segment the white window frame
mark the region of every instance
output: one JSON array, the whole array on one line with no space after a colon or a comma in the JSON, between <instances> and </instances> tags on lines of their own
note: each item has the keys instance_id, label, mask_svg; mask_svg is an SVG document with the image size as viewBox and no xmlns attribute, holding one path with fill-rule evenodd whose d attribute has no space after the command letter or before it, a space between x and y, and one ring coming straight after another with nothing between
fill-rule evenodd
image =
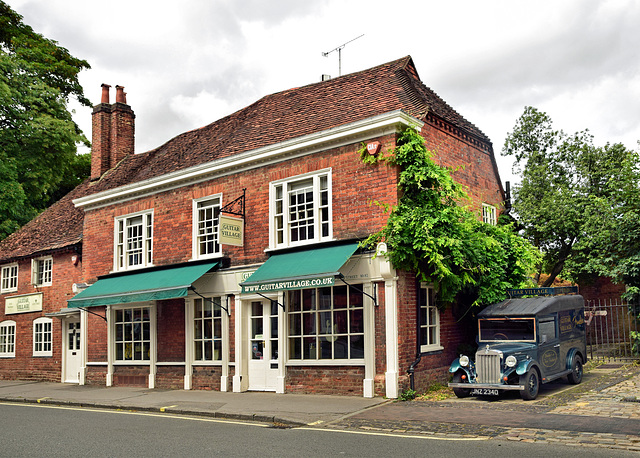
<instances>
[{"instance_id":1,"label":"white window frame","mask_svg":"<svg viewBox=\"0 0 640 458\"><path fill-rule=\"evenodd\" d=\"M482 207L482 218L483 222L492 225L497 225L497 210L495 206L483 202Z\"/></svg>"},{"instance_id":2,"label":"white window frame","mask_svg":"<svg viewBox=\"0 0 640 458\"><path fill-rule=\"evenodd\" d=\"M339 285L328 287L286 291L285 295L287 304L285 329L287 329L286 344L287 365L291 366L304 365L364 365L366 345L364 344L367 332L365 298L361 290L364 285L356 283L355 288L345 285ZM344 342L345 338L347 343L346 347L349 354L346 358L336 358L336 351L335 343L339 341ZM352 356L351 339L355 337L362 338L362 355ZM335 292L337 288L346 289L346 304L336 308L335 299ZM304 301L305 291L316 291L312 294L314 303L310 308L305 308ZM320 357L321 346L330 341L331 357L324 358ZM322 304L322 299L328 298L319 294L322 289L331 289L330 303ZM294 310L291 299L292 294L300 295L300 307ZM295 359L290 348L298 341L300 349L300 357ZM342 315L346 317L346 322L342 324L347 329L339 329L336 320L336 315ZM358 306L351 302L351 294L361 295L361 302ZM360 325L354 324L352 312L360 313ZM310 325L316 329L313 333L305 327ZM310 344L312 348L305 348ZM294 319L299 316L299 320ZM310 355L315 352L315 356Z\"/></svg>"},{"instance_id":3,"label":"white window frame","mask_svg":"<svg viewBox=\"0 0 640 458\"><path fill-rule=\"evenodd\" d=\"M120 271L133 270L153 266L153 226L154 214L153 210L148 210L121 216L115 218L114 229L114 271ZM137 224L131 224L132 220L141 218L141 226L142 232L140 236L135 237L141 245L136 251L139 251L139 255L130 248L130 244L134 242L134 237L131 237L127 229L137 226ZM132 263L131 259L136 256L140 256L140 263Z\"/></svg>"},{"instance_id":4,"label":"white window frame","mask_svg":"<svg viewBox=\"0 0 640 458\"><path fill-rule=\"evenodd\" d=\"M53 259L50 255L46 257L32 259L32 284L35 286L52 286L52 281Z\"/></svg>"},{"instance_id":5,"label":"white window frame","mask_svg":"<svg viewBox=\"0 0 640 458\"><path fill-rule=\"evenodd\" d=\"M0 323L0 358L15 358L16 336L16 322L11 320L7 320Z\"/></svg>"},{"instance_id":6,"label":"white window frame","mask_svg":"<svg viewBox=\"0 0 640 458\"><path fill-rule=\"evenodd\" d=\"M270 203L269 207L270 235L270 248L275 249L306 245L333 240L332 197L332 170L330 168L270 182ZM309 179L312 184L313 202L311 219L312 223L306 227L313 226L313 236L302 240L291 240L291 227L296 222L292 220L289 208L289 194L295 192L292 187ZM326 204L322 204L322 193L326 193ZM326 179L326 187L321 190L321 183ZM281 201L281 207L277 204Z\"/></svg>"},{"instance_id":7,"label":"white window frame","mask_svg":"<svg viewBox=\"0 0 640 458\"><path fill-rule=\"evenodd\" d=\"M222 256L219 234L219 224L220 210L222 207L222 193L213 195L193 200L192 223L192 259L203 259L214 258ZM200 216L201 205L205 202L217 200L217 204L206 206L215 209L217 206L218 212L217 216L214 216L214 221L217 217L217 223L214 223L214 233L204 235L206 236L214 236L214 244L217 245L217 250L210 253L201 253L200 242L203 236L200 232L200 225L201 221Z\"/></svg>"},{"instance_id":8,"label":"white window frame","mask_svg":"<svg viewBox=\"0 0 640 458\"><path fill-rule=\"evenodd\" d=\"M0 289L1 293L15 292L18 288L18 264L16 263L6 265L2 266L1 272Z\"/></svg>"},{"instance_id":9,"label":"white window frame","mask_svg":"<svg viewBox=\"0 0 640 458\"><path fill-rule=\"evenodd\" d=\"M420 289L425 291L419 291L419 297L423 295L426 300L424 304L419 299L418 306L418 335L421 353L443 350L443 348L440 344L440 336L441 332L440 323L440 313L436 306L435 299L435 289L430 285L424 282L420 282ZM434 338L432 342L430 338L426 344L422 342L424 335L430 336L429 329L434 329Z\"/></svg>"},{"instance_id":10,"label":"white window frame","mask_svg":"<svg viewBox=\"0 0 640 458\"><path fill-rule=\"evenodd\" d=\"M192 312L192 320L191 324L193 332L192 343L193 347L193 365L221 364L223 357L223 345L225 334L225 324L223 318L223 297L219 296L213 296L204 298L194 298L191 302ZM210 322L211 326L211 336L206 338L205 334L206 322ZM211 304L211 316L207 317L204 313L206 309L207 303ZM206 358L206 347L209 342L211 346L211 358ZM198 336L197 327L198 323L201 323L201 334ZM198 304L203 304L202 313L198 313ZM216 322L218 323L219 329L219 335L216 335ZM198 359L198 345L201 350L201 357ZM218 350L216 358L216 350Z\"/></svg>"},{"instance_id":11,"label":"white window frame","mask_svg":"<svg viewBox=\"0 0 640 458\"><path fill-rule=\"evenodd\" d=\"M33 320L33 356L48 357L52 356L52 344L53 346L52 337L52 324L53 322L51 318L45 317L41 317Z\"/></svg>"},{"instance_id":12,"label":"white window frame","mask_svg":"<svg viewBox=\"0 0 640 458\"><path fill-rule=\"evenodd\" d=\"M149 365L154 358L155 344L155 325L154 308L149 304L143 303L137 304L129 304L112 308L112 321L111 330L113 337L113 360L115 364L124 365ZM148 321L141 320L141 324L148 323L149 329L149 339L144 339L144 326L141 330L140 339L136 339L134 334L130 340L125 337L126 325L136 323L135 318L135 311L140 310L143 314L143 309L147 309ZM135 359L135 347L136 342L142 344L141 359ZM126 344L131 344L131 359L126 359ZM117 328L120 323L123 328L123 334L122 339L118 340L118 335ZM133 313L130 321L125 321L125 314L128 309ZM122 354L124 358L119 358L118 344L123 344ZM144 343L148 343L148 355L144 355ZM122 321L118 321L118 311L123 313Z\"/></svg>"}]
</instances>

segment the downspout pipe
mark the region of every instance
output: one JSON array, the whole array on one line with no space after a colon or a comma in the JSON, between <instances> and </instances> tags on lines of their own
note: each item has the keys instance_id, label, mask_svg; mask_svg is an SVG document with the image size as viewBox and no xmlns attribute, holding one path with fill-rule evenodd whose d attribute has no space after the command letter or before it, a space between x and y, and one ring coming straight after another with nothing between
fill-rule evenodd
<instances>
[{"instance_id":1,"label":"downspout pipe","mask_svg":"<svg viewBox=\"0 0 640 458\"><path fill-rule=\"evenodd\" d=\"M420 363L421 359L421 355L418 351L416 360L413 361L409 367L407 371L408 374L410 379L410 389L415 392L415 387L414 374L416 366Z\"/></svg>"}]
</instances>

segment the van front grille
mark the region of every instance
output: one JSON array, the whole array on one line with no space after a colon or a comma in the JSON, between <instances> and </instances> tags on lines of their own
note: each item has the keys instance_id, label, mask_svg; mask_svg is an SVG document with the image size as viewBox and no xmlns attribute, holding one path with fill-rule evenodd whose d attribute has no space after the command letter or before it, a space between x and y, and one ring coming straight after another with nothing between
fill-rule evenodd
<instances>
[{"instance_id":1,"label":"van front grille","mask_svg":"<svg viewBox=\"0 0 640 458\"><path fill-rule=\"evenodd\" d=\"M489 350L483 350L476 353L476 359L475 363L477 376L476 379L478 383L484 383L495 384L500 383L501 370L500 369L502 356L501 352Z\"/></svg>"}]
</instances>

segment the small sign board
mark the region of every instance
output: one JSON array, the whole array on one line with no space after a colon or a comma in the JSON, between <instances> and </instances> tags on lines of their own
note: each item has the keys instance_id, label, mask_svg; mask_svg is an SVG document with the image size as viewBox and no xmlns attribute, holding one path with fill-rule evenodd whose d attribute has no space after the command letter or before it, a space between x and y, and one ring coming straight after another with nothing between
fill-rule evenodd
<instances>
[{"instance_id":1,"label":"small sign board","mask_svg":"<svg viewBox=\"0 0 640 458\"><path fill-rule=\"evenodd\" d=\"M12 314L35 312L42 311L43 303L42 299L43 295L42 293L35 293L37 294L32 294L9 297L6 298L5 303L5 315Z\"/></svg>"},{"instance_id":2,"label":"small sign board","mask_svg":"<svg viewBox=\"0 0 640 458\"><path fill-rule=\"evenodd\" d=\"M578 293L578 286L568 286L566 287L543 287L533 288L511 289L507 289L507 295L511 298L527 296L552 296L561 294L565 294Z\"/></svg>"},{"instance_id":3,"label":"small sign board","mask_svg":"<svg viewBox=\"0 0 640 458\"><path fill-rule=\"evenodd\" d=\"M243 246L244 236L244 222L243 218L236 217L225 215L220 215L219 220L219 243L224 245L239 246Z\"/></svg>"}]
</instances>

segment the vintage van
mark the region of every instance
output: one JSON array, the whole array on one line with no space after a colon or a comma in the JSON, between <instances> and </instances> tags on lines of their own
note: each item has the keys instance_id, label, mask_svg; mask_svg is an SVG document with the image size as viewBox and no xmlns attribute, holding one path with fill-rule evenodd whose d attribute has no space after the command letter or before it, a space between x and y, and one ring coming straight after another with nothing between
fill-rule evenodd
<instances>
[{"instance_id":1,"label":"vintage van","mask_svg":"<svg viewBox=\"0 0 640 458\"><path fill-rule=\"evenodd\" d=\"M585 334L584 301L579 294L547 297L513 298L488 307L478 314L478 350L473 358L468 355L461 355L451 365L449 371L452 375L452 381L449 385L458 397L477 396L495 396L506 390L518 390L523 400L536 399L541 384L566 376L569 383L578 384L582 381L583 365L587 359Z\"/></svg>"}]
</instances>

